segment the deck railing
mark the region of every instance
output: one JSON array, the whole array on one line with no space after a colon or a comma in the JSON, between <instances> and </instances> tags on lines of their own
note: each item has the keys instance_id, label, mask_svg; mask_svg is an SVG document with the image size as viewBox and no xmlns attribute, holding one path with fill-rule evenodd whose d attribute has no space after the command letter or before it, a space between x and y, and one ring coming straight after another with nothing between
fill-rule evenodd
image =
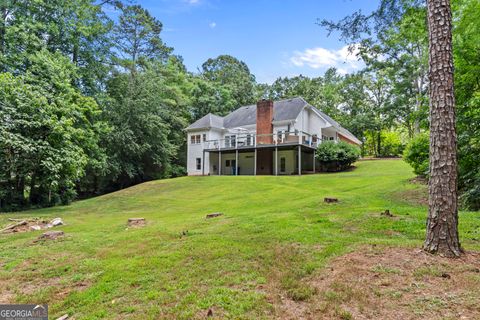
<instances>
[{"instance_id":1,"label":"deck railing","mask_svg":"<svg viewBox=\"0 0 480 320\"><path fill-rule=\"evenodd\" d=\"M316 148L321 141L321 139L313 135L300 131L288 132L282 131L275 134L227 134L225 138L221 139L210 140L203 142L204 146L204 149L237 149L246 148L269 145L279 146L282 145L304 145Z\"/></svg>"}]
</instances>

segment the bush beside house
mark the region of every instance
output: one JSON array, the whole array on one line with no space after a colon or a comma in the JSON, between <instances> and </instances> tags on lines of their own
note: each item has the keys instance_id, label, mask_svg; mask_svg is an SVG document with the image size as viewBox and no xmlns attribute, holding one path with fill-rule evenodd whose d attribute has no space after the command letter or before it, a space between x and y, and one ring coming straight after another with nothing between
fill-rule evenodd
<instances>
[{"instance_id":1,"label":"bush beside house","mask_svg":"<svg viewBox=\"0 0 480 320\"><path fill-rule=\"evenodd\" d=\"M329 172L336 172L348 169L353 163L359 159L360 155L360 149L357 147L345 142L340 142L336 143L331 141L325 141L318 146L317 150L316 157L319 162L320 166L320 171Z\"/></svg>"}]
</instances>

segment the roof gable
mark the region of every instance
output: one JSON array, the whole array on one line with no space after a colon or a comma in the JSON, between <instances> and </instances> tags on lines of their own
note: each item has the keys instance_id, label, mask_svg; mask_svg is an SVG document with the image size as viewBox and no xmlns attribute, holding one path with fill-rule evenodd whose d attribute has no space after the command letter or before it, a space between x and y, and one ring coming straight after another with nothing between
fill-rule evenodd
<instances>
[{"instance_id":1,"label":"roof gable","mask_svg":"<svg viewBox=\"0 0 480 320\"><path fill-rule=\"evenodd\" d=\"M218 116L210 113L196 121L186 128L186 130L202 129L207 128L223 128L223 124L224 118L220 116Z\"/></svg>"}]
</instances>

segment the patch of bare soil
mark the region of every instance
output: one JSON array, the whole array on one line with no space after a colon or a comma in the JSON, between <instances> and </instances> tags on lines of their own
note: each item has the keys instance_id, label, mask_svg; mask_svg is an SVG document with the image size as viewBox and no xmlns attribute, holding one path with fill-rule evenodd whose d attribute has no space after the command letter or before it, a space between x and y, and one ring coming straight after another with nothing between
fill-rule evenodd
<instances>
[{"instance_id":1,"label":"patch of bare soil","mask_svg":"<svg viewBox=\"0 0 480 320\"><path fill-rule=\"evenodd\" d=\"M80 281L72 281L69 275L51 277L47 277L37 274L39 267L36 262L30 259L26 259L5 276L0 278L0 304L9 304L18 302L18 299L23 300L28 299L28 297L38 295L40 291L45 292L42 296L52 300L50 301L65 299L70 293L83 291L87 289L92 285L93 281L89 279L83 279ZM70 256L63 255L53 255L48 259L55 263L55 267L71 265L73 261Z\"/></svg>"},{"instance_id":2,"label":"patch of bare soil","mask_svg":"<svg viewBox=\"0 0 480 320\"><path fill-rule=\"evenodd\" d=\"M428 179L425 177L419 176L417 176L413 178L408 181L412 183L414 184L416 184L427 185L428 183Z\"/></svg>"},{"instance_id":3,"label":"patch of bare soil","mask_svg":"<svg viewBox=\"0 0 480 320\"><path fill-rule=\"evenodd\" d=\"M275 307L283 312L278 315L278 319L480 319L480 253L467 253L458 259L451 259L430 255L418 249L368 247L335 259L324 269L310 279L310 283L318 292L305 302L283 301L281 306Z\"/></svg>"},{"instance_id":4,"label":"patch of bare soil","mask_svg":"<svg viewBox=\"0 0 480 320\"><path fill-rule=\"evenodd\" d=\"M426 190L421 189L419 190L410 190L404 191L398 194L398 197L403 200L410 204L414 205L418 205L427 206L428 204L428 195Z\"/></svg>"},{"instance_id":5,"label":"patch of bare soil","mask_svg":"<svg viewBox=\"0 0 480 320\"><path fill-rule=\"evenodd\" d=\"M11 303L14 301L15 297L15 295L9 287L7 282L5 281L1 281L0 279L0 304L6 304Z\"/></svg>"}]
</instances>

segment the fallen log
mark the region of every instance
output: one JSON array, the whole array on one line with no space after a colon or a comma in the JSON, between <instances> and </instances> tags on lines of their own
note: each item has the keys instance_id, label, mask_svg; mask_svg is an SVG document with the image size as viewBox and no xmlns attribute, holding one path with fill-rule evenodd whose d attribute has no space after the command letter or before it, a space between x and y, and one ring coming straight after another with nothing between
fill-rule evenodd
<instances>
[{"instance_id":1,"label":"fallen log","mask_svg":"<svg viewBox=\"0 0 480 320\"><path fill-rule=\"evenodd\" d=\"M24 225L28 224L26 220L23 220L17 223L13 224L12 224L8 226L1 230L0 229L0 233L2 233L6 231L8 231L12 229L16 229L14 228Z\"/></svg>"},{"instance_id":2,"label":"fallen log","mask_svg":"<svg viewBox=\"0 0 480 320\"><path fill-rule=\"evenodd\" d=\"M324 200L324 202L329 203L335 203L339 201L337 198L333 198L325 197Z\"/></svg>"},{"instance_id":3,"label":"fallen log","mask_svg":"<svg viewBox=\"0 0 480 320\"><path fill-rule=\"evenodd\" d=\"M20 219L14 218L10 218L7 220L14 222L18 222L25 221L30 222L39 220L41 219L37 217L35 218Z\"/></svg>"}]
</instances>

